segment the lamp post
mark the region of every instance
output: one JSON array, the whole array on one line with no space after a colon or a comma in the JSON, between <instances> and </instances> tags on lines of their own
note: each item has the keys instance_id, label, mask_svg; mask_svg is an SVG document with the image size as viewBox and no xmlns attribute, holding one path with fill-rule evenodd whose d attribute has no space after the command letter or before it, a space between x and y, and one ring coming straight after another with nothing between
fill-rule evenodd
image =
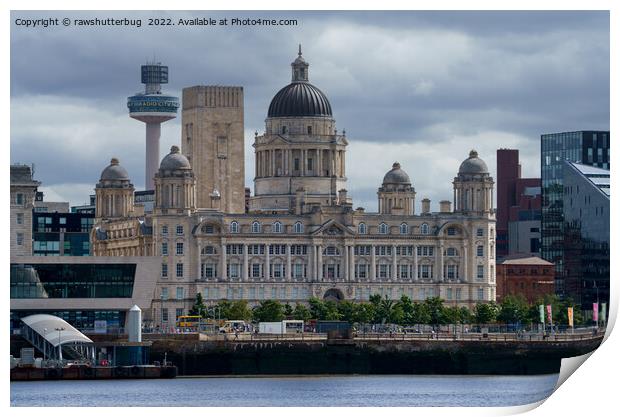
<instances>
[{"instance_id":1,"label":"lamp post","mask_svg":"<svg viewBox=\"0 0 620 417\"><path fill-rule=\"evenodd\" d=\"M58 331L59 338L58 341L58 347L59 353L58 351L59 359L60 360L62 360L62 351L61 336L61 332L66 329L63 327L57 327L59 328L55 328L54 330Z\"/></svg>"}]
</instances>

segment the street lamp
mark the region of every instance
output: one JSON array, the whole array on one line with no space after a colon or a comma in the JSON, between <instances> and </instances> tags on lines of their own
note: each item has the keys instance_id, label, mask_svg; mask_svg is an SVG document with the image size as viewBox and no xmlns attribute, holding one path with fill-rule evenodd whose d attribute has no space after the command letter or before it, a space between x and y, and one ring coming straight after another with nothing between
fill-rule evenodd
<instances>
[{"instance_id":1,"label":"street lamp","mask_svg":"<svg viewBox=\"0 0 620 417\"><path fill-rule=\"evenodd\" d=\"M65 330L65 328L63 327L59 327L54 329L54 330L58 331L59 335L58 341L59 355L59 360L62 360L62 351L61 336L61 332Z\"/></svg>"}]
</instances>

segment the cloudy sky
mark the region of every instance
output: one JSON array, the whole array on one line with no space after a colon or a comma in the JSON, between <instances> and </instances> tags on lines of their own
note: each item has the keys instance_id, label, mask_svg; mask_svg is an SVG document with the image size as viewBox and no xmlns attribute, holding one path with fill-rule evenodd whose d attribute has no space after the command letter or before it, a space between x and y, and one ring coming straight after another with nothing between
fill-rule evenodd
<instances>
[{"instance_id":1,"label":"cloudy sky","mask_svg":"<svg viewBox=\"0 0 620 417\"><path fill-rule=\"evenodd\" d=\"M80 12L12 12L11 45L11 163L33 163L47 200L67 200L74 204L84 203L111 157L116 156L127 169L137 189L144 188L144 125L127 117L126 97L141 90L139 66L155 57L170 68L170 82L163 90L179 96L183 87L198 85L242 85L245 93L245 134L246 185L253 188L254 159L251 146L255 131L263 132L267 109L274 94L290 81L290 65L301 42L306 60L310 63L310 81L328 95L339 130L345 129L350 143L347 154L348 191L357 205L376 211L376 189L395 160L409 173L420 199L430 197L436 210L439 199L452 199L452 179L471 148L477 149L495 177L495 153L498 148L519 148L524 176L540 176L539 143L540 133L588 129L609 129L609 14L605 12L291 12ZM298 19L298 26L212 27L146 27L148 18L185 18L200 17L229 18L237 17ZM45 17L95 18L125 17L142 19L142 27L70 27L26 28L15 25L15 19ZM161 145L162 157L172 144L180 144L181 122L180 117L163 125Z\"/></svg>"}]
</instances>

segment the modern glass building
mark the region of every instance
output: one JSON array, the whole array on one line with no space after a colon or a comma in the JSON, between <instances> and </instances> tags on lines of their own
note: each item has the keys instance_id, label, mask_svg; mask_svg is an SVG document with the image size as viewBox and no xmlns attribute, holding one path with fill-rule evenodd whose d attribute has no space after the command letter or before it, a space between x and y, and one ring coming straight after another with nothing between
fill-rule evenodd
<instances>
[{"instance_id":1,"label":"modern glass building","mask_svg":"<svg viewBox=\"0 0 620 417\"><path fill-rule=\"evenodd\" d=\"M38 256L86 256L90 254L90 243L89 234L94 222L94 213L63 213L39 212L35 211L33 214L33 255Z\"/></svg>"},{"instance_id":2,"label":"modern glass building","mask_svg":"<svg viewBox=\"0 0 620 417\"><path fill-rule=\"evenodd\" d=\"M610 171L586 165L568 162L564 162L564 214L565 294L581 304L582 308L587 310L592 308L592 303L609 302L610 270Z\"/></svg>"},{"instance_id":3,"label":"modern glass building","mask_svg":"<svg viewBox=\"0 0 620 417\"><path fill-rule=\"evenodd\" d=\"M69 257L56 257L16 256L11 258L10 273L11 329L19 329L21 318L33 314L49 314L62 318L79 330L94 331L97 324L107 332L117 332L124 328L128 310L135 304L142 309L144 321L148 321L151 314L151 305L161 260L154 257L100 257L94 258L81 256Z\"/></svg>"},{"instance_id":4,"label":"modern glass building","mask_svg":"<svg viewBox=\"0 0 620 417\"><path fill-rule=\"evenodd\" d=\"M565 291L564 215L563 208L564 200L563 171L564 160L597 167L604 169L610 169L610 159L609 155L610 141L610 131L576 131L572 132L545 134L541 135L541 170L542 192L541 239L541 257L555 264L556 274L556 293L563 298Z\"/></svg>"}]
</instances>

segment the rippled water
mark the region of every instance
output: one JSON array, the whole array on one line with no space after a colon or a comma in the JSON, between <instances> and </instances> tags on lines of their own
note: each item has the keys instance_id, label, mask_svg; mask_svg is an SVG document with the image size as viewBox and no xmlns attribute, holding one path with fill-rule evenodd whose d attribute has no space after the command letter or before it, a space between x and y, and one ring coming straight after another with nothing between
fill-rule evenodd
<instances>
[{"instance_id":1,"label":"rippled water","mask_svg":"<svg viewBox=\"0 0 620 417\"><path fill-rule=\"evenodd\" d=\"M521 405L536 402L547 397L552 393L558 378L557 374L536 376L331 376L307 377L262 377L180 378L168 380L59 381L15 382L11 384L11 406L243 406L406 406L500 406Z\"/></svg>"}]
</instances>

